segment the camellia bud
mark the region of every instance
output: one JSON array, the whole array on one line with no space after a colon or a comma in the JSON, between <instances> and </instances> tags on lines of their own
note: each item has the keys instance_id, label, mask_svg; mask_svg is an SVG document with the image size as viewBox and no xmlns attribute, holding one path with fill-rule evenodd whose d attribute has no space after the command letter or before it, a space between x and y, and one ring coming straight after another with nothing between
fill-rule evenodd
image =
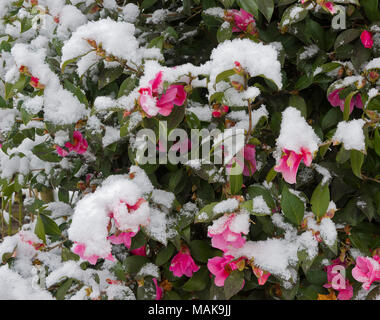
<instances>
[{"instance_id":1,"label":"camellia bud","mask_svg":"<svg viewBox=\"0 0 380 320\"><path fill-rule=\"evenodd\" d=\"M374 251L373 249L372 256L378 255L376 256L380 256L380 248L376 248Z\"/></svg>"},{"instance_id":2,"label":"camellia bud","mask_svg":"<svg viewBox=\"0 0 380 320\"><path fill-rule=\"evenodd\" d=\"M375 82L378 80L379 76L379 74L375 71L370 71L369 76L370 81L374 83Z\"/></svg>"},{"instance_id":3,"label":"camellia bud","mask_svg":"<svg viewBox=\"0 0 380 320\"><path fill-rule=\"evenodd\" d=\"M243 91L244 89L242 84L236 81L231 81L231 85L238 91Z\"/></svg>"},{"instance_id":4,"label":"camellia bud","mask_svg":"<svg viewBox=\"0 0 380 320\"><path fill-rule=\"evenodd\" d=\"M355 85L356 85L356 87L358 90L364 87L366 83L366 80L364 79L361 80L363 81L357 81Z\"/></svg>"},{"instance_id":5,"label":"camellia bud","mask_svg":"<svg viewBox=\"0 0 380 320\"><path fill-rule=\"evenodd\" d=\"M234 70L236 74L241 75L243 75L243 71L244 71L240 63L241 62L236 61L234 62L235 66L233 69Z\"/></svg>"}]
</instances>

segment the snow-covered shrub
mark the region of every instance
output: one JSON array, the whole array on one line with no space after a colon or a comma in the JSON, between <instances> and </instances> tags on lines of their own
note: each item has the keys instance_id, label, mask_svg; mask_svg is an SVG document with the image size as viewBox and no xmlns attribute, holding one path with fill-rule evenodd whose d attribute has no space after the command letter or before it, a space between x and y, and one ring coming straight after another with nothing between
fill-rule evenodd
<instances>
[{"instance_id":1,"label":"snow-covered shrub","mask_svg":"<svg viewBox=\"0 0 380 320\"><path fill-rule=\"evenodd\" d=\"M181 1L65 0L0 0L0 188L1 194L0 299L240 299L372 299L380 296L380 127L380 14L377 0L185 0Z\"/></svg>"}]
</instances>

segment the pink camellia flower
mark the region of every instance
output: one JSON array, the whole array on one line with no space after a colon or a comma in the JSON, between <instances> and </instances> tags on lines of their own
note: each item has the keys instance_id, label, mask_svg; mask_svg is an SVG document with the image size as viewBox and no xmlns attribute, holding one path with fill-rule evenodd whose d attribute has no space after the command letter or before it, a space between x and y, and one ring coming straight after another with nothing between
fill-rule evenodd
<instances>
[{"instance_id":1,"label":"pink camellia flower","mask_svg":"<svg viewBox=\"0 0 380 320\"><path fill-rule=\"evenodd\" d=\"M339 95L339 93L344 89L342 88L334 90L330 95L329 93L328 100L333 107L341 106L340 107L341 111L344 112L344 107L345 99L341 99ZM363 104L360 93L358 93L351 99L350 108L350 114L351 114L355 106L360 109L364 108L363 107Z\"/></svg>"},{"instance_id":2,"label":"pink camellia flower","mask_svg":"<svg viewBox=\"0 0 380 320\"><path fill-rule=\"evenodd\" d=\"M230 162L226 166L228 174L229 174L232 167L234 163L237 163L242 169L243 167L243 175L246 176L251 176L255 173L257 168L256 165L256 154L255 145L249 144L248 144L237 154L240 156L233 157ZM224 156L228 156L227 152L225 152ZM244 163L240 160L244 158Z\"/></svg>"},{"instance_id":3,"label":"pink camellia flower","mask_svg":"<svg viewBox=\"0 0 380 320\"><path fill-rule=\"evenodd\" d=\"M227 112L228 114L229 108L229 107L225 105L223 105L219 107L217 105L212 112L212 116L215 118L219 118L226 114Z\"/></svg>"},{"instance_id":4,"label":"pink camellia flower","mask_svg":"<svg viewBox=\"0 0 380 320\"><path fill-rule=\"evenodd\" d=\"M56 145L55 148L58 154L62 157L66 157L69 153L69 152L62 148Z\"/></svg>"},{"instance_id":5,"label":"pink camellia flower","mask_svg":"<svg viewBox=\"0 0 380 320\"><path fill-rule=\"evenodd\" d=\"M180 250L173 258L170 265L169 270L173 272L174 276L179 277L185 275L190 278L193 274L193 273L198 271L200 267L196 265L192 257L191 256L190 251L188 247L183 245Z\"/></svg>"},{"instance_id":6,"label":"pink camellia flower","mask_svg":"<svg viewBox=\"0 0 380 320\"><path fill-rule=\"evenodd\" d=\"M65 147L69 149L69 151L74 151L78 153L78 154L82 154L86 152L88 147L88 144L86 140L80 131L74 131L73 135L74 143L68 142L65 143Z\"/></svg>"},{"instance_id":7,"label":"pink camellia flower","mask_svg":"<svg viewBox=\"0 0 380 320\"><path fill-rule=\"evenodd\" d=\"M146 247L145 245L137 249L135 249L130 251L132 255L147 256L146 251Z\"/></svg>"},{"instance_id":8,"label":"pink camellia flower","mask_svg":"<svg viewBox=\"0 0 380 320\"><path fill-rule=\"evenodd\" d=\"M155 300L161 300L163 295L163 289L159 286L156 278L154 278L152 279L155 285L156 289L156 296Z\"/></svg>"},{"instance_id":9,"label":"pink camellia flower","mask_svg":"<svg viewBox=\"0 0 380 320\"><path fill-rule=\"evenodd\" d=\"M215 277L214 282L216 286L220 287L224 286L224 283L226 279L231 273L233 271L237 269L238 269L238 263L245 258L240 258L236 260L233 256L229 255L226 255L222 257L215 257L208 260L207 266L209 270Z\"/></svg>"},{"instance_id":10,"label":"pink camellia flower","mask_svg":"<svg viewBox=\"0 0 380 320\"><path fill-rule=\"evenodd\" d=\"M372 33L366 30L364 30L361 34L360 38L362 43L365 48L367 48L371 49L374 43L372 36Z\"/></svg>"},{"instance_id":11,"label":"pink camellia flower","mask_svg":"<svg viewBox=\"0 0 380 320\"><path fill-rule=\"evenodd\" d=\"M235 248L240 248L244 245L246 240L242 237L242 233L247 235L249 231L249 214L239 214L233 213L231 214L226 214L214 221L212 225L208 227L208 236L212 238L211 241L213 247L221 250L225 252L229 250L231 246Z\"/></svg>"},{"instance_id":12,"label":"pink camellia flower","mask_svg":"<svg viewBox=\"0 0 380 320\"><path fill-rule=\"evenodd\" d=\"M253 271L255 275L258 279L258 281L259 285L264 285L271 274L269 272L265 271L258 267L254 267L256 266L252 267Z\"/></svg>"},{"instance_id":13,"label":"pink camellia flower","mask_svg":"<svg viewBox=\"0 0 380 320\"><path fill-rule=\"evenodd\" d=\"M186 99L186 92L183 85L170 85L164 93L163 82L162 78L164 72L160 71L153 80L149 81L150 87L144 87L139 89L140 96L138 100L140 105L146 113L148 117L156 116L158 113L164 116L168 116L172 111L174 105L181 106Z\"/></svg>"},{"instance_id":14,"label":"pink camellia flower","mask_svg":"<svg viewBox=\"0 0 380 320\"><path fill-rule=\"evenodd\" d=\"M45 87L45 85L41 84L39 80L39 78L35 77L32 76L30 81L30 85L35 88L38 89L44 89Z\"/></svg>"},{"instance_id":15,"label":"pink camellia flower","mask_svg":"<svg viewBox=\"0 0 380 320\"><path fill-rule=\"evenodd\" d=\"M356 265L352 271L352 275L354 278L356 280L363 283L362 287L366 290L368 290L374 281L380 281L380 257L376 255L372 257L374 258L368 257L363 257L359 256L356 260Z\"/></svg>"},{"instance_id":16,"label":"pink camellia flower","mask_svg":"<svg viewBox=\"0 0 380 320\"><path fill-rule=\"evenodd\" d=\"M118 235L113 235L109 237L108 238L112 244L124 244L126 248L128 248L129 249L131 245L131 239L137 234L133 232L122 232Z\"/></svg>"},{"instance_id":17,"label":"pink camellia flower","mask_svg":"<svg viewBox=\"0 0 380 320\"><path fill-rule=\"evenodd\" d=\"M255 145L249 144L247 144L244 148L243 153L244 151L244 164L243 175L246 176L251 176L255 173L256 169L256 154Z\"/></svg>"},{"instance_id":18,"label":"pink camellia flower","mask_svg":"<svg viewBox=\"0 0 380 320\"><path fill-rule=\"evenodd\" d=\"M345 278L345 270L347 266L346 262L341 262L339 258L333 260L331 265L325 267L327 274L327 283L322 287L328 288L332 288L340 292L337 297L339 300L350 300L353 295L353 288L348 279Z\"/></svg>"},{"instance_id":19,"label":"pink camellia flower","mask_svg":"<svg viewBox=\"0 0 380 320\"><path fill-rule=\"evenodd\" d=\"M74 143L68 142L65 143L65 147L70 151L68 151L58 146L55 146L56 150L59 155L63 157L68 156L69 152L74 151L79 154L83 154L87 151L88 147L88 144L86 139L85 139L80 131L74 131L73 134Z\"/></svg>"},{"instance_id":20,"label":"pink camellia flower","mask_svg":"<svg viewBox=\"0 0 380 320\"><path fill-rule=\"evenodd\" d=\"M284 153L279 162L274 168L274 171L281 172L285 181L291 184L296 183L296 179L298 168L302 159L305 165L309 167L312 161L312 155L307 148L301 148L301 153L297 153L291 150L283 149L283 153Z\"/></svg>"},{"instance_id":21,"label":"pink camellia flower","mask_svg":"<svg viewBox=\"0 0 380 320\"><path fill-rule=\"evenodd\" d=\"M336 8L335 8L333 3L328 1L327 2L323 2L322 5L322 6L324 9L332 14L335 14L336 12Z\"/></svg>"},{"instance_id":22,"label":"pink camellia flower","mask_svg":"<svg viewBox=\"0 0 380 320\"><path fill-rule=\"evenodd\" d=\"M83 244L76 243L74 249L73 247L73 252L78 255L84 260L87 260L90 264L94 265L96 264L98 259L101 258L103 258L107 260L114 261L114 256L113 258L112 253L110 253L106 256L102 257L99 256L94 254L89 256L85 255L86 246Z\"/></svg>"},{"instance_id":23,"label":"pink camellia flower","mask_svg":"<svg viewBox=\"0 0 380 320\"><path fill-rule=\"evenodd\" d=\"M232 29L232 32L244 32L248 30L246 29L252 28L252 29L256 26L255 21L253 17L253 15L242 9L240 9L240 11L235 9L231 9L226 12L226 17L231 19L232 18L235 25Z\"/></svg>"}]
</instances>

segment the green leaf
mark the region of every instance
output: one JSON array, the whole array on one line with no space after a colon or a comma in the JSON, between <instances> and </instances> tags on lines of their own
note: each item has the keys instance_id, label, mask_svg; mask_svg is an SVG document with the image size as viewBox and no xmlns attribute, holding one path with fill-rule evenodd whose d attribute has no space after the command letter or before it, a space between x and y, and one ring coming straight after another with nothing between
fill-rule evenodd
<instances>
[{"instance_id":1,"label":"green leaf","mask_svg":"<svg viewBox=\"0 0 380 320\"><path fill-rule=\"evenodd\" d=\"M142 10L147 9L153 6L157 1L158 0L144 0L141 5L141 8Z\"/></svg>"},{"instance_id":2,"label":"green leaf","mask_svg":"<svg viewBox=\"0 0 380 320\"><path fill-rule=\"evenodd\" d=\"M223 81L236 74L234 70L233 69L229 69L227 70L226 70L218 74L216 77L215 83L220 83L218 82Z\"/></svg>"},{"instance_id":3,"label":"green leaf","mask_svg":"<svg viewBox=\"0 0 380 320\"><path fill-rule=\"evenodd\" d=\"M173 256L175 249L174 245L171 243L169 243L165 248L165 246L161 249L157 255L155 260L155 264L158 266L162 266L163 265L168 261L169 261L172 256Z\"/></svg>"},{"instance_id":4,"label":"green leaf","mask_svg":"<svg viewBox=\"0 0 380 320\"><path fill-rule=\"evenodd\" d=\"M226 40L230 40L232 36L232 27L229 25L228 27L224 27L222 24L218 29L217 34L217 39L219 43L220 43Z\"/></svg>"},{"instance_id":5,"label":"green leaf","mask_svg":"<svg viewBox=\"0 0 380 320\"><path fill-rule=\"evenodd\" d=\"M343 117L344 121L348 121L350 113L350 107L351 101L353 97L358 91L353 91L355 92L352 92L348 95L347 95L345 99L344 108Z\"/></svg>"},{"instance_id":6,"label":"green leaf","mask_svg":"<svg viewBox=\"0 0 380 320\"><path fill-rule=\"evenodd\" d=\"M44 228L45 234L50 235L61 235L61 231L55 221L43 214L40 214L39 217L41 218Z\"/></svg>"},{"instance_id":7,"label":"green leaf","mask_svg":"<svg viewBox=\"0 0 380 320\"><path fill-rule=\"evenodd\" d=\"M202 266L199 271L193 274L193 276L183 285L182 289L189 292L196 291L201 291L205 289L207 287L210 280L209 276L209 272L206 266Z\"/></svg>"},{"instance_id":8,"label":"green leaf","mask_svg":"<svg viewBox=\"0 0 380 320\"><path fill-rule=\"evenodd\" d=\"M40 214L38 214L37 221L35 227L34 232L38 237L39 238L45 243L46 243L46 238L44 226L42 219Z\"/></svg>"},{"instance_id":9,"label":"green leaf","mask_svg":"<svg viewBox=\"0 0 380 320\"><path fill-rule=\"evenodd\" d=\"M300 111L302 116L306 119L307 117L307 108L305 100L300 96L298 95L292 95L289 100L289 106L293 106L294 107Z\"/></svg>"},{"instance_id":10,"label":"green leaf","mask_svg":"<svg viewBox=\"0 0 380 320\"><path fill-rule=\"evenodd\" d=\"M351 167L353 172L358 178L362 179L361 172L361 168L363 164L364 160L364 155L361 151L355 150L351 150L350 156L351 158Z\"/></svg>"},{"instance_id":11,"label":"green leaf","mask_svg":"<svg viewBox=\"0 0 380 320\"><path fill-rule=\"evenodd\" d=\"M126 258L125 259L123 263L126 269L127 273L134 274L139 272L143 265L149 262L150 262L148 258L143 256L133 255L135 256L129 256Z\"/></svg>"},{"instance_id":12,"label":"green leaf","mask_svg":"<svg viewBox=\"0 0 380 320\"><path fill-rule=\"evenodd\" d=\"M230 175L229 178L230 186L230 190L231 194L238 194L241 190L243 183L243 173L236 175ZM235 163L232 166L232 170L235 165L237 166L239 164Z\"/></svg>"},{"instance_id":13,"label":"green leaf","mask_svg":"<svg viewBox=\"0 0 380 320\"><path fill-rule=\"evenodd\" d=\"M231 272L231 273L226 279L224 285L224 291L226 299L228 300L233 296L237 294L243 287L244 283L244 273L240 271L236 270L235 270Z\"/></svg>"},{"instance_id":14,"label":"green leaf","mask_svg":"<svg viewBox=\"0 0 380 320\"><path fill-rule=\"evenodd\" d=\"M258 17L258 8L257 1L249 0L237 0L239 7L250 13L256 18Z\"/></svg>"},{"instance_id":15,"label":"green leaf","mask_svg":"<svg viewBox=\"0 0 380 320\"><path fill-rule=\"evenodd\" d=\"M351 42L359 37L361 32L359 29L347 29L349 30L345 30L338 35L335 41L334 48L335 50L339 47L346 44Z\"/></svg>"},{"instance_id":16,"label":"green leaf","mask_svg":"<svg viewBox=\"0 0 380 320\"><path fill-rule=\"evenodd\" d=\"M120 77L123 73L123 68L121 67L117 67L115 68L105 69L102 73L101 71L98 81L98 88L99 90L103 88L107 85L113 82Z\"/></svg>"},{"instance_id":17,"label":"green leaf","mask_svg":"<svg viewBox=\"0 0 380 320\"><path fill-rule=\"evenodd\" d=\"M312 211L317 217L321 217L324 216L327 211L330 201L330 193L328 184L322 185L322 181L315 189L312 195L311 200Z\"/></svg>"},{"instance_id":18,"label":"green leaf","mask_svg":"<svg viewBox=\"0 0 380 320\"><path fill-rule=\"evenodd\" d=\"M360 4L364 9L365 12L367 16L371 21L371 22L375 22L380 20L380 14L378 4L378 0L360 0Z\"/></svg>"},{"instance_id":19,"label":"green leaf","mask_svg":"<svg viewBox=\"0 0 380 320\"><path fill-rule=\"evenodd\" d=\"M36 146L32 149L32 153L36 155L39 158L44 161L51 162L59 162L63 159L56 153L55 149L50 148L44 143L42 143Z\"/></svg>"},{"instance_id":20,"label":"green leaf","mask_svg":"<svg viewBox=\"0 0 380 320\"><path fill-rule=\"evenodd\" d=\"M303 7L303 6L299 4L295 4L287 8L283 14L280 23L280 27L282 28L303 20L304 19L305 19L308 13L308 10Z\"/></svg>"},{"instance_id":21,"label":"green leaf","mask_svg":"<svg viewBox=\"0 0 380 320\"><path fill-rule=\"evenodd\" d=\"M59 300L64 300L67 292L71 287L73 283L74 280L72 278L68 278L70 279L65 280L60 286L56 293L56 299Z\"/></svg>"},{"instance_id":22,"label":"green leaf","mask_svg":"<svg viewBox=\"0 0 380 320\"><path fill-rule=\"evenodd\" d=\"M191 250L191 254L194 259L200 262L207 263L209 259L215 256L215 252L216 250L211 247L209 243L203 240L194 240L189 243L189 245Z\"/></svg>"},{"instance_id":23,"label":"green leaf","mask_svg":"<svg viewBox=\"0 0 380 320\"><path fill-rule=\"evenodd\" d=\"M219 203L217 202L213 202L209 204L208 204L197 213L195 219L195 223L205 222L209 222L221 215L217 215L213 213L213 208Z\"/></svg>"},{"instance_id":24,"label":"green leaf","mask_svg":"<svg viewBox=\"0 0 380 320\"><path fill-rule=\"evenodd\" d=\"M273 0L268 0L262 1L258 0L257 3L259 11L264 15L269 23L273 14L274 8L274 4Z\"/></svg>"},{"instance_id":25,"label":"green leaf","mask_svg":"<svg viewBox=\"0 0 380 320\"><path fill-rule=\"evenodd\" d=\"M378 127L375 131L374 138L374 148L378 156L380 157L380 131Z\"/></svg>"},{"instance_id":26,"label":"green leaf","mask_svg":"<svg viewBox=\"0 0 380 320\"><path fill-rule=\"evenodd\" d=\"M117 98L128 95L136 86L136 79L131 77L129 77L125 79L120 86L120 87Z\"/></svg>"},{"instance_id":27,"label":"green leaf","mask_svg":"<svg viewBox=\"0 0 380 320\"><path fill-rule=\"evenodd\" d=\"M304 204L300 198L290 192L286 186L284 186L282 192L281 203L282 211L283 211L286 218L291 222L296 225L300 225L303 219L304 215L305 207L304 209Z\"/></svg>"}]
</instances>

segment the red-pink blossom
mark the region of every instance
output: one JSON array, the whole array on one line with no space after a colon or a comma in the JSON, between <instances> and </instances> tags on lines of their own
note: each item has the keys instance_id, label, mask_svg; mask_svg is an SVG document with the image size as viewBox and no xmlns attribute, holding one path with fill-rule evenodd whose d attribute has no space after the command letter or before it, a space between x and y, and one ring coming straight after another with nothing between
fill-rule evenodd
<instances>
[{"instance_id":1,"label":"red-pink blossom","mask_svg":"<svg viewBox=\"0 0 380 320\"><path fill-rule=\"evenodd\" d=\"M366 30L364 30L361 34L360 38L362 43L365 48L369 48L370 49L372 48L374 43L372 35L372 33Z\"/></svg>"},{"instance_id":2,"label":"red-pink blossom","mask_svg":"<svg viewBox=\"0 0 380 320\"><path fill-rule=\"evenodd\" d=\"M234 9L227 11L226 16L232 18L234 22L234 25L232 29L232 32L243 32L247 31L248 28L251 24L253 28L254 27L256 26L255 21L252 14L242 9L238 10Z\"/></svg>"},{"instance_id":3,"label":"red-pink blossom","mask_svg":"<svg viewBox=\"0 0 380 320\"><path fill-rule=\"evenodd\" d=\"M350 300L353 295L353 288L349 281L345 276L345 271L347 266L346 262L341 262L339 258L334 260L333 260L331 265L325 267L327 274L327 283L323 286L326 288L331 288L338 291L339 293L337 297L340 300Z\"/></svg>"},{"instance_id":4,"label":"red-pink blossom","mask_svg":"<svg viewBox=\"0 0 380 320\"><path fill-rule=\"evenodd\" d=\"M122 232L118 235L113 235L109 237L108 238L112 244L124 244L126 248L128 248L129 249L131 245L131 239L137 234L134 232Z\"/></svg>"},{"instance_id":5,"label":"red-pink blossom","mask_svg":"<svg viewBox=\"0 0 380 320\"><path fill-rule=\"evenodd\" d=\"M233 271L237 269L238 269L238 264L240 260L245 258L240 258L236 260L233 256L229 255L226 255L222 257L217 256L208 260L207 266L209 270L215 277L214 282L216 286L220 287L224 286L224 283L226 279L231 273Z\"/></svg>"},{"instance_id":6,"label":"red-pink blossom","mask_svg":"<svg viewBox=\"0 0 380 320\"><path fill-rule=\"evenodd\" d=\"M341 99L339 93L344 89L342 88L334 90L334 91L328 95L328 100L333 107L335 107L339 106L342 112L344 112L344 107L345 99ZM363 107L363 104L360 93L359 93L352 97L350 105L350 115L353 110L355 106L360 109L364 108Z\"/></svg>"},{"instance_id":7,"label":"red-pink blossom","mask_svg":"<svg viewBox=\"0 0 380 320\"><path fill-rule=\"evenodd\" d=\"M324 2L322 5L323 8L332 14L335 14L336 12L336 8L335 8L333 3L328 1L329 2Z\"/></svg>"},{"instance_id":8,"label":"red-pink blossom","mask_svg":"<svg viewBox=\"0 0 380 320\"><path fill-rule=\"evenodd\" d=\"M154 278L152 279L155 285L156 289L156 296L155 300L161 300L163 295L163 289L160 287L156 278Z\"/></svg>"},{"instance_id":9,"label":"red-pink blossom","mask_svg":"<svg viewBox=\"0 0 380 320\"><path fill-rule=\"evenodd\" d=\"M354 278L356 280L363 283L362 287L366 290L370 290L369 289L373 282L380 281L380 257L376 255L372 257L374 258L368 257L363 257L359 256L356 260L356 265L352 271L352 275Z\"/></svg>"},{"instance_id":10,"label":"red-pink blossom","mask_svg":"<svg viewBox=\"0 0 380 320\"><path fill-rule=\"evenodd\" d=\"M69 151L74 151L78 153L78 154L82 154L86 152L88 147L88 144L86 139L85 139L80 131L74 131L73 134L74 143L68 142L65 143L65 147L69 149Z\"/></svg>"},{"instance_id":11,"label":"red-pink blossom","mask_svg":"<svg viewBox=\"0 0 380 320\"><path fill-rule=\"evenodd\" d=\"M281 172L285 181L291 184L296 183L296 179L298 168L303 159L305 166L310 166L312 161L312 155L307 148L301 148L301 153L297 153L291 150L283 149L283 153L284 153L279 162L275 167L274 170L278 172Z\"/></svg>"},{"instance_id":12,"label":"red-pink blossom","mask_svg":"<svg viewBox=\"0 0 380 320\"><path fill-rule=\"evenodd\" d=\"M168 116L172 111L174 105L182 106L186 98L186 92L183 85L170 85L164 93L163 82L162 78L164 73L161 71L157 73L155 78L149 82L150 86L148 87L144 87L139 89L140 96L138 100L140 105L147 115L149 117L156 116L158 113L164 116Z\"/></svg>"},{"instance_id":13,"label":"red-pink blossom","mask_svg":"<svg viewBox=\"0 0 380 320\"><path fill-rule=\"evenodd\" d=\"M253 271L255 275L258 279L258 281L259 285L264 285L271 274L269 272L265 271L258 267L254 267L256 266L252 267Z\"/></svg>"},{"instance_id":14,"label":"red-pink blossom","mask_svg":"<svg viewBox=\"0 0 380 320\"><path fill-rule=\"evenodd\" d=\"M73 252L78 255L84 260L87 260L90 264L94 265L96 264L98 259L101 258L103 258L107 260L114 261L114 258L111 253L105 256L99 256L95 254L89 256L85 254L86 248L87 247L83 244L75 243L75 247L73 248Z\"/></svg>"},{"instance_id":15,"label":"red-pink blossom","mask_svg":"<svg viewBox=\"0 0 380 320\"><path fill-rule=\"evenodd\" d=\"M59 155L63 157L68 156L69 152L73 151L79 154L82 154L86 152L88 148L88 143L86 139L85 139L80 131L74 131L73 133L73 137L74 143L68 142L65 143L65 146L69 151L66 150L61 147L57 146L55 146L56 150Z\"/></svg>"},{"instance_id":16,"label":"red-pink blossom","mask_svg":"<svg viewBox=\"0 0 380 320\"><path fill-rule=\"evenodd\" d=\"M141 247L130 251L130 252L132 255L147 256L146 251L146 247L145 245Z\"/></svg>"},{"instance_id":17,"label":"red-pink blossom","mask_svg":"<svg viewBox=\"0 0 380 320\"><path fill-rule=\"evenodd\" d=\"M193 273L198 271L200 267L196 265L192 257L191 256L190 251L187 246L182 246L180 250L173 258L170 265L169 270L173 272L174 276L179 277L185 275L190 278L193 274Z\"/></svg>"},{"instance_id":18,"label":"red-pink blossom","mask_svg":"<svg viewBox=\"0 0 380 320\"><path fill-rule=\"evenodd\" d=\"M235 248L241 248L245 243L246 239L242 237L242 233L244 234L248 234L249 221L241 221L242 218L250 218L239 214L231 213L233 214L226 214L218 219L214 221L213 225L208 227L208 236L212 238L211 241L213 247L221 250L225 252L229 250L231 246Z\"/></svg>"}]
</instances>

